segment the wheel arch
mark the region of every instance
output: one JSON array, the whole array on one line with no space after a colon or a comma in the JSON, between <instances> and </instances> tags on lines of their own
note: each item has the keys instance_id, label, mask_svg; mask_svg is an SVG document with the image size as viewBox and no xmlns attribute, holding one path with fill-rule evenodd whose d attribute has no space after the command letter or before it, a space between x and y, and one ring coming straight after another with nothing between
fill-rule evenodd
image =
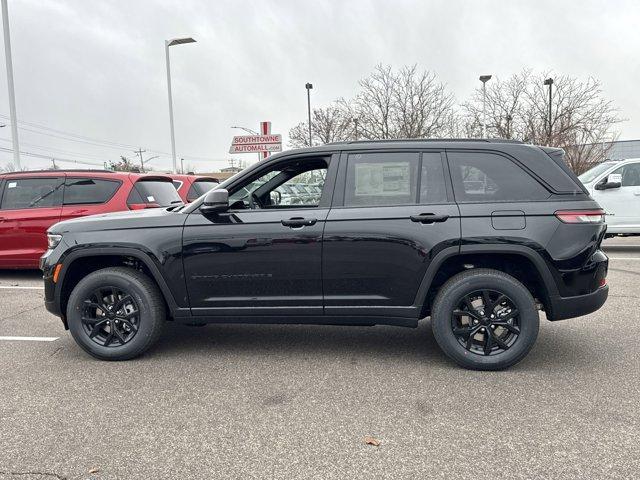
<instances>
[{"instance_id":1,"label":"wheel arch","mask_svg":"<svg viewBox=\"0 0 640 480\"><path fill-rule=\"evenodd\" d=\"M72 252L59 261L63 265L60 272L60 278L56 290L56 294L60 310L65 317L67 303L70 293L80 280L89 273L104 268L115 266L126 266L141 271L151 278L157 285L165 302L169 316L178 316L178 312L183 309L179 308L170 289L154 261L145 253L134 248L110 248L90 249Z\"/></svg>"},{"instance_id":2,"label":"wheel arch","mask_svg":"<svg viewBox=\"0 0 640 480\"><path fill-rule=\"evenodd\" d=\"M558 295L557 287L551 271L540 254L530 247L519 245L482 244L484 245L465 245L460 248L456 247L451 247L440 252L431 262L424 276L417 293L414 304L420 309L420 318L428 316L434 299L441 285L449 278L459 272L475 268L490 268L510 274L527 287L532 294L542 305L545 310L549 311L551 307L551 298Z\"/></svg>"}]
</instances>

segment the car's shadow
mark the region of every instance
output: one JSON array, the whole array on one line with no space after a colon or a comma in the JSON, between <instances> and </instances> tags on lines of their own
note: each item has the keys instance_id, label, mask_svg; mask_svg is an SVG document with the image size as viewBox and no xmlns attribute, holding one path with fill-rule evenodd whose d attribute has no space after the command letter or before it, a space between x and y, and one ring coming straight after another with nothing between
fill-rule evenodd
<instances>
[{"instance_id":1,"label":"car's shadow","mask_svg":"<svg viewBox=\"0 0 640 480\"><path fill-rule=\"evenodd\" d=\"M323 326L307 325L247 325L213 324L200 327L189 327L177 324L168 325L161 340L144 358L156 360L163 358L182 358L191 355L195 357L215 355L228 355L234 358L281 355L303 359L320 358L349 362L354 365L365 363L371 359L399 362L420 368L460 369L442 353L435 340L428 320L422 320L416 329L384 326L370 327ZM552 332L548 328L542 331L535 346L526 358L509 371L536 372L557 372L569 370L598 362L588 341L594 337L585 335L585 342L575 338L575 332L557 330Z\"/></svg>"}]
</instances>

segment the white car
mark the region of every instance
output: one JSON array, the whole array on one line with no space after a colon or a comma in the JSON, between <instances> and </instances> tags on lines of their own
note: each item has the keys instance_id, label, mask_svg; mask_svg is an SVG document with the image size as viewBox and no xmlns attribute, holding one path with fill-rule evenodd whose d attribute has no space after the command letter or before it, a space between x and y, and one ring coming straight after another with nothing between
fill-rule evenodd
<instances>
[{"instance_id":1,"label":"white car","mask_svg":"<svg viewBox=\"0 0 640 480\"><path fill-rule=\"evenodd\" d=\"M589 191L590 195L602 206L606 213L607 234L625 234L640 235L640 159L629 159L622 161L606 161L596 166L579 176L580 180Z\"/></svg>"}]
</instances>

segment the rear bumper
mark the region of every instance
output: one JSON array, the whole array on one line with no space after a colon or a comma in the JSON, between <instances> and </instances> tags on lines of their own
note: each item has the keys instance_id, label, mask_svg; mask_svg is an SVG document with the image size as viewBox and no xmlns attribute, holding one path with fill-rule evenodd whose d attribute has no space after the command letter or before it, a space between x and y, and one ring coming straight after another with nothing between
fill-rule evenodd
<instances>
[{"instance_id":1,"label":"rear bumper","mask_svg":"<svg viewBox=\"0 0 640 480\"><path fill-rule=\"evenodd\" d=\"M583 295L568 297L562 297L558 296L550 298L550 305L546 312L547 318L552 321L567 319L586 315L599 309L607 300L609 289L608 285L598 288L595 292Z\"/></svg>"}]
</instances>

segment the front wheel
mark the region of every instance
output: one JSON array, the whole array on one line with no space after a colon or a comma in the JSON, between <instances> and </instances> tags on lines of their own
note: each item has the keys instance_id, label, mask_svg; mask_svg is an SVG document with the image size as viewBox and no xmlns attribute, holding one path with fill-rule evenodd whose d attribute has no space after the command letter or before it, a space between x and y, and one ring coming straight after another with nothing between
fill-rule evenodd
<instances>
[{"instance_id":1,"label":"front wheel","mask_svg":"<svg viewBox=\"0 0 640 480\"><path fill-rule=\"evenodd\" d=\"M433 304L431 320L435 339L445 354L463 367L478 370L498 370L508 368L523 359L534 345L539 330L539 316L534 299L526 287L512 276L499 271L488 269L475 269L460 273L449 280L442 286Z\"/></svg>"},{"instance_id":2,"label":"front wheel","mask_svg":"<svg viewBox=\"0 0 640 480\"><path fill-rule=\"evenodd\" d=\"M129 268L115 267L94 271L81 280L73 290L70 296L67 308L67 319L70 331L77 344L92 356L102 360L127 360L140 355L154 344L160 336L166 315L164 302L158 288L152 280L141 272Z\"/></svg>"}]
</instances>

